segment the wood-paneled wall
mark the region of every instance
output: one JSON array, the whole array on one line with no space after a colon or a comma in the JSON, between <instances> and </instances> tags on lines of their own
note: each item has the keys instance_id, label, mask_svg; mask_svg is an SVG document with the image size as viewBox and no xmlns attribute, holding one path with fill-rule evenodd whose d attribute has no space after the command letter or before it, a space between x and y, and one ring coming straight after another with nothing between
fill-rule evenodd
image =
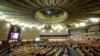
<instances>
[{"instance_id":1,"label":"wood-paneled wall","mask_svg":"<svg viewBox=\"0 0 100 56\"><path fill-rule=\"evenodd\" d=\"M10 27L7 27L7 23L9 22L4 21L0 21L0 39L1 41L6 40L8 39L8 35Z\"/></svg>"},{"instance_id":2,"label":"wood-paneled wall","mask_svg":"<svg viewBox=\"0 0 100 56\"><path fill-rule=\"evenodd\" d=\"M21 39L32 39L38 37L39 37L39 31L35 28L31 28L33 29L26 28L26 29L21 31Z\"/></svg>"}]
</instances>

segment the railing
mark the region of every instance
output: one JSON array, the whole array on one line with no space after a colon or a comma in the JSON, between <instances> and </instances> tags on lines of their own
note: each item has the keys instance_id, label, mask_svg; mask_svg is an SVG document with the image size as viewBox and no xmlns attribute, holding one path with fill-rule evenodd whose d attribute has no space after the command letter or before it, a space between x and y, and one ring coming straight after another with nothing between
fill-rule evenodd
<instances>
[{"instance_id":1,"label":"railing","mask_svg":"<svg viewBox=\"0 0 100 56\"><path fill-rule=\"evenodd\" d=\"M0 56L4 56L9 54L11 51L10 52L10 47L6 47L8 48L1 49L0 52Z\"/></svg>"}]
</instances>

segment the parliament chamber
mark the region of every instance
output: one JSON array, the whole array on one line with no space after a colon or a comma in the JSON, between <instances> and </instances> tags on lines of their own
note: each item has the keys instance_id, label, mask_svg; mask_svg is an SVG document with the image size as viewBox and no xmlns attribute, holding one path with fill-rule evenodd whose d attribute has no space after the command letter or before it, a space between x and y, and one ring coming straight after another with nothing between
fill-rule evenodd
<instances>
[{"instance_id":1,"label":"parliament chamber","mask_svg":"<svg viewBox=\"0 0 100 56\"><path fill-rule=\"evenodd\" d=\"M0 56L100 56L100 0L0 0Z\"/></svg>"}]
</instances>

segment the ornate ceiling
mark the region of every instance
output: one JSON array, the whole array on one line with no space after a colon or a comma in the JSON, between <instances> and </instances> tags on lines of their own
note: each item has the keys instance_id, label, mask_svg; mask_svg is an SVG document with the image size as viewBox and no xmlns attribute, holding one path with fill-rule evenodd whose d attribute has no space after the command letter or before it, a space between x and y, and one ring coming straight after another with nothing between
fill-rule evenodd
<instances>
[{"instance_id":1,"label":"ornate ceiling","mask_svg":"<svg viewBox=\"0 0 100 56\"><path fill-rule=\"evenodd\" d=\"M37 12L41 11L43 9L47 8L51 8L55 9L58 8L64 10L66 13L67 11L68 17L65 17L63 21L59 16L59 18L57 17L59 20L58 20L59 22L64 24L68 27L70 27L68 28L74 27L74 23L82 22L86 22L88 24L90 24L90 22L87 22L87 20L92 17L95 17L100 18L100 0L0 0L0 11L4 13L6 15L7 15L8 18L13 18L17 20L18 20L32 24L37 23L42 24L44 23L43 19L41 22L41 20L37 20L35 16ZM50 22L48 21L50 20L46 21L46 22ZM40 19L42 17L41 15Z\"/></svg>"}]
</instances>

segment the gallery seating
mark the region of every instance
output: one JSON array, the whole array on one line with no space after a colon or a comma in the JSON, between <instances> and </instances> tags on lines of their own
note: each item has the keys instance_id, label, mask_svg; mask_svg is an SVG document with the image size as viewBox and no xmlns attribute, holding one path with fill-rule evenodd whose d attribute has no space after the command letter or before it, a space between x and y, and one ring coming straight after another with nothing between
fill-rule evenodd
<instances>
[{"instance_id":1,"label":"gallery seating","mask_svg":"<svg viewBox=\"0 0 100 56\"><path fill-rule=\"evenodd\" d=\"M100 56L99 47L93 47L81 45L73 45L75 44L68 45L64 43L53 43L55 44L51 43L45 43L41 44L43 45L35 43L31 44L27 43L28 44L24 44L13 47L10 48L11 52L10 51L9 55L14 56ZM0 46L1 48L5 48L2 46ZM49 44L49 46L47 45ZM34 45L36 46L33 46Z\"/></svg>"}]
</instances>

